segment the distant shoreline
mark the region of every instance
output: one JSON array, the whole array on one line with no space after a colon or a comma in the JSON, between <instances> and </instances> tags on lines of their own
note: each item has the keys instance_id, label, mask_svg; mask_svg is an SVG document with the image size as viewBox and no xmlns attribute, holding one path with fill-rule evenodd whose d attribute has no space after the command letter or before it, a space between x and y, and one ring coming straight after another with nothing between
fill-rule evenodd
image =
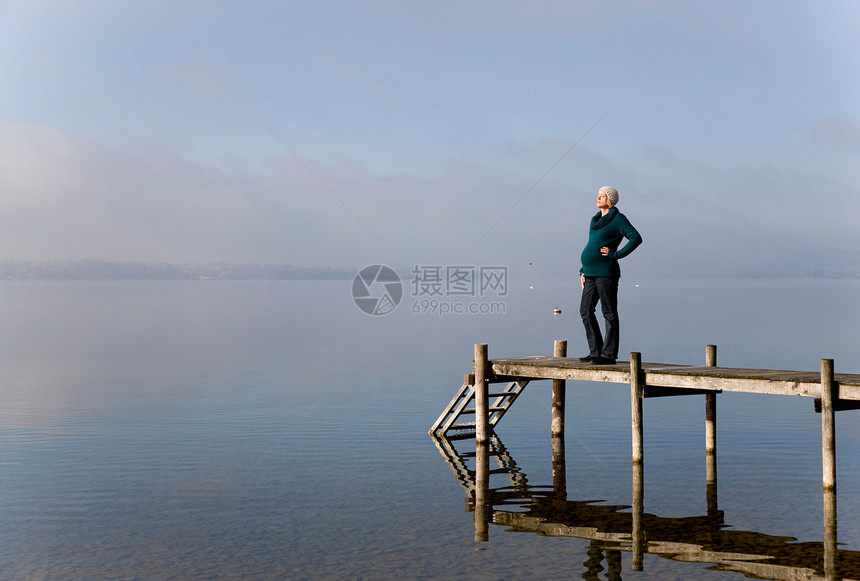
<instances>
[{"instance_id":1,"label":"distant shoreline","mask_svg":"<svg viewBox=\"0 0 860 581\"><path fill-rule=\"evenodd\" d=\"M352 280L357 270L340 268L309 268L283 264L223 263L182 264L115 261L89 259L83 260L49 261L40 262L16 260L0 261L0 280L58 280L73 281L96 280L303 280Z\"/></svg>"},{"instance_id":2,"label":"distant shoreline","mask_svg":"<svg viewBox=\"0 0 860 581\"><path fill-rule=\"evenodd\" d=\"M259 280L353 280L360 269L336 267L302 267L286 264L231 263L223 262L177 264L162 262L111 261L98 259L42 261L8 260L0 261L0 281L129 281L142 280L165 281L222 280L226 281ZM772 267L754 272L740 270L732 273L726 272L724 267L706 275L702 272L692 273L686 277L672 276L668 273L657 277L662 280L750 279L843 280L860 280L860 270L853 264L814 264L809 266L801 264ZM396 269L404 281L411 279L410 268ZM562 280L567 278L556 274L548 278ZM516 273L511 272L510 277L517 278Z\"/></svg>"}]
</instances>

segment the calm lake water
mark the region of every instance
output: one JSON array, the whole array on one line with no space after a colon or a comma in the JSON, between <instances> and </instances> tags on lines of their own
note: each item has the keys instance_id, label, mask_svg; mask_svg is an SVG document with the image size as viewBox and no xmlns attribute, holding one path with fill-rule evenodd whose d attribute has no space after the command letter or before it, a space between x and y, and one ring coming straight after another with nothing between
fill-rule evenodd
<instances>
[{"instance_id":1,"label":"calm lake water","mask_svg":"<svg viewBox=\"0 0 860 581\"><path fill-rule=\"evenodd\" d=\"M630 386L568 381L563 479L553 474L549 382L532 382L497 429L504 467L491 460L490 488L515 498L496 505L487 540L478 540L468 479L475 465L473 439L451 442L454 456L446 458L426 432L470 371L474 343L488 343L490 357L552 354L554 339L568 339L571 356L585 355L575 284L511 279L503 314L415 315L407 284L402 305L386 316L367 316L352 303L352 281L214 282L5 282L0 284L0 574L3 579L680 579L741 579L742 573L648 553L635 571L632 551L575 537L516 532L502 520L524 512L549 523L625 522L631 518ZM740 539L733 550L794 570L816 566L824 536L820 449L821 423L810 399L726 393L718 397L718 487L709 494L705 481L703 397L664 398L645 401L644 510L651 542L684 539L701 544L700 532L714 541ZM860 373L860 281L621 281L622 353L640 351L645 361L702 364L707 344L717 344L719 365L818 371L820 358L834 358L837 373ZM842 561L857 564L860 545L860 410L837 413L838 542Z\"/></svg>"}]
</instances>

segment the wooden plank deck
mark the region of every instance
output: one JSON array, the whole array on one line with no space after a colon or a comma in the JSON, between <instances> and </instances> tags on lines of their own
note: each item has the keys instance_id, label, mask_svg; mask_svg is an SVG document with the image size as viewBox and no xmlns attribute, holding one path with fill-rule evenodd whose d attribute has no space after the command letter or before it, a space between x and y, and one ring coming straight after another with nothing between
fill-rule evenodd
<instances>
[{"instance_id":1,"label":"wooden plank deck","mask_svg":"<svg viewBox=\"0 0 860 581\"><path fill-rule=\"evenodd\" d=\"M684 365L642 362L645 385L695 390L744 392L748 393L821 397L821 372L755 369ZM630 384L630 362L620 361L613 365L597 365L581 362L576 358L569 358L546 356L527 357L499 358L490 360L491 382L501 382L510 381L514 378L592 381ZM838 386L838 399L860 401L860 374L837 374L833 376Z\"/></svg>"}]
</instances>

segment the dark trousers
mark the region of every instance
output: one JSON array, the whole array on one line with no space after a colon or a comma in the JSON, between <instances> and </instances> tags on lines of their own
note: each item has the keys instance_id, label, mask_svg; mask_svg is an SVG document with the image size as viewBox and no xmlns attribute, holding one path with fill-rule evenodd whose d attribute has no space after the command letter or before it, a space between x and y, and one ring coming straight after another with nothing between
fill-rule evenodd
<instances>
[{"instance_id":1,"label":"dark trousers","mask_svg":"<svg viewBox=\"0 0 860 581\"><path fill-rule=\"evenodd\" d=\"M589 355L595 357L603 357L611 359L617 359L620 334L618 312L618 289L619 279L615 277L586 277L580 305L580 312L583 322L589 347ZM601 332L595 312L598 301L600 302L603 316L605 321L606 333L605 341Z\"/></svg>"}]
</instances>

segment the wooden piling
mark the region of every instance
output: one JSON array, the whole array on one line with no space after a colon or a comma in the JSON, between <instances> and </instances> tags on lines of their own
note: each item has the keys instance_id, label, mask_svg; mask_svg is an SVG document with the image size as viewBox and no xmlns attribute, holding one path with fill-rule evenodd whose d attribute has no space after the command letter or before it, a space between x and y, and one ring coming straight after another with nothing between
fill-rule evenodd
<instances>
[{"instance_id":1,"label":"wooden piling","mask_svg":"<svg viewBox=\"0 0 860 581\"><path fill-rule=\"evenodd\" d=\"M475 385L475 424L476 442L481 442L485 443L489 442L489 402L488 385L490 372L488 356L488 348L487 344L475 344L474 363Z\"/></svg>"},{"instance_id":2,"label":"wooden piling","mask_svg":"<svg viewBox=\"0 0 860 581\"><path fill-rule=\"evenodd\" d=\"M706 450L706 485L715 485L717 481L716 423L717 419L716 401L717 393L709 393L705 395L705 428ZM717 367L717 349L716 345L706 345L706 367Z\"/></svg>"},{"instance_id":3,"label":"wooden piling","mask_svg":"<svg viewBox=\"0 0 860 581\"><path fill-rule=\"evenodd\" d=\"M562 379L554 379L552 385L551 436L560 436L564 434L565 411L566 382ZM554 344L554 356L563 358L567 356L567 341L563 340L556 340Z\"/></svg>"},{"instance_id":4,"label":"wooden piling","mask_svg":"<svg viewBox=\"0 0 860 581\"><path fill-rule=\"evenodd\" d=\"M706 409L706 422L705 426L706 442L706 452L710 455L716 455L716 393L710 393L705 395ZM717 354L716 345L708 345L706 348L706 366L714 368L717 364Z\"/></svg>"},{"instance_id":5,"label":"wooden piling","mask_svg":"<svg viewBox=\"0 0 860 581\"><path fill-rule=\"evenodd\" d=\"M644 386L641 362L641 353L637 352L630 352L630 359L631 410L632 418L632 459L634 463L643 463L644 455L643 424L643 407L642 400L644 396Z\"/></svg>"},{"instance_id":6,"label":"wooden piling","mask_svg":"<svg viewBox=\"0 0 860 581\"><path fill-rule=\"evenodd\" d=\"M835 424L834 400L838 399L835 390L836 385L834 379L834 359L821 359L821 401L823 486L824 490L836 490Z\"/></svg>"}]
</instances>

